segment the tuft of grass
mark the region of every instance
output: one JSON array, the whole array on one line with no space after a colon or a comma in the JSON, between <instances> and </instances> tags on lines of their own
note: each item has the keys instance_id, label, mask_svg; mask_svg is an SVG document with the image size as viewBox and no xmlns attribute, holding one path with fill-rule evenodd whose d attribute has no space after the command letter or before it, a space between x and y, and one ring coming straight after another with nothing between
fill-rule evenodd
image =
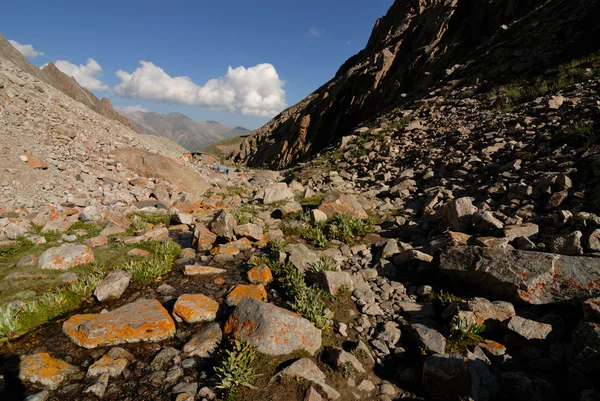
<instances>
[{"instance_id":1,"label":"tuft of grass","mask_svg":"<svg viewBox=\"0 0 600 401\"><path fill-rule=\"evenodd\" d=\"M512 83L502 88L493 88L490 94L494 95L502 91L507 98L506 108L511 109L523 103L534 100L539 97L557 93L577 83L582 82L591 78L590 72L586 70L591 67L591 75L600 65L600 51L586 57L569 62L548 70L537 77Z\"/></svg>"},{"instance_id":2,"label":"tuft of grass","mask_svg":"<svg viewBox=\"0 0 600 401\"><path fill-rule=\"evenodd\" d=\"M38 226L32 225L30 228L30 233L35 234L33 235L41 236L45 238L47 243L55 242L59 240L61 233L54 231L43 233L42 232L43 227L42 226Z\"/></svg>"},{"instance_id":3,"label":"tuft of grass","mask_svg":"<svg viewBox=\"0 0 600 401\"><path fill-rule=\"evenodd\" d=\"M370 220L363 220L340 214L339 214L334 216L326 221L327 233L327 238L331 240L334 239L339 240L346 243L350 243L354 241L355 237L360 236L364 236L370 228L372 224L371 224Z\"/></svg>"},{"instance_id":4,"label":"tuft of grass","mask_svg":"<svg viewBox=\"0 0 600 401\"><path fill-rule=\"evenodd\" d=\"M154 254L152 258L130 260L121 268L130 273L135 281L145 284L149 284L172 270L174 261L179 254L181 250L180 246L171 240L166 240L161 242L148 241L148 242L137 244L137 248L151 250Z\"/></svg>"},{"instance_id":5,"label":"tuft of grass","mask_svg":"<svg viewBox=\"0 0 600 401\"><path fill-rule=\"evenodd\" d=\"M252 385L254 379L255 371L253 367L253 363L256 358L257 354L255 349L247 343L235 340L230 343L230 349L225 350L220 365L214 368L219 381L217 388L224 390L226 394L227 399L231 399L233 394L237 394L237 389L242 386L254 389Z\"/></svg>"}]
</instances>

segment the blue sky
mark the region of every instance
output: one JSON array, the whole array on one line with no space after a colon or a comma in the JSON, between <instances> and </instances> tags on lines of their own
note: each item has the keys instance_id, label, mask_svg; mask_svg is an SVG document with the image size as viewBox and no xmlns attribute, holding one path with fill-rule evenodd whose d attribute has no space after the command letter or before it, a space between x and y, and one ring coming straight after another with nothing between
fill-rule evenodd
<instances>
[{"instance_id":1,"label":"blue sky","mask_svg":"<svg viewBox=\"0 0 600 401\"><path fill-rule=\"evenodd\" d=\"M311 0L282 2L273 0L235 1L174 0L122 1L105 0L101 2L20 0L4 3L0 19L0 32L8 39L34 48L22 48L36 66L59 61L58 66L100 97L109 97L116 107L140 106L146 109L165 113L178 111L198 120L216 120L232 126L244 126L251 129L258 128L276 113L300 100L333 77L341 64L364 47L376 20L387 12L393 0Z\"/></svg>"}]
</instances>

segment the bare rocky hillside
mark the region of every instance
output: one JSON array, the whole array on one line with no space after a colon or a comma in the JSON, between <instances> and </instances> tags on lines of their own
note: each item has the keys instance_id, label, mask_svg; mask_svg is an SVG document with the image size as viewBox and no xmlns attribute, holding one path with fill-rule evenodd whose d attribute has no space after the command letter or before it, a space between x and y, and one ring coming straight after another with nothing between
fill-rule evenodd
<instances>
[{"instance_id":1,"label":"bare rocky hillside","mask_svg":"<svg viewBox=\"0 0 600 401\"><path fill-rule=\"evenodd\" d=\"M69 96L75 100L82 103L92 110L110 119L114 120L135 131L140 132L134 124L121 114L114 110L108 98L99 99L92 93L78 84L74 78L68 76L58 69L53 63L49 63L44 68L40 69L29 63L0 33L0 57L11 62L26 72L42 81L47 83Z\"/></svg>"},{"instance_id":2,"label":"bare rocky hillside","mask_svg":"<svg viewBox=\"0 0 600 401\"><path fill-rule=\"evenodd\" d=\"M140 134L99 114L35 77L25 72L10 62L0 58L0 83L2 94L0 101L0 118L2 122L0 129L0 159L1 183L0 206L5 211L23 207L35 207L45 203L62 203L91 198L102 199L111 190L107 187L115 186L131 175L133 166L124 166L117 163L112 152L119 148L132 148L162 155L179 161L186 150L166 139Z\"/></svg>"}]
</instances>

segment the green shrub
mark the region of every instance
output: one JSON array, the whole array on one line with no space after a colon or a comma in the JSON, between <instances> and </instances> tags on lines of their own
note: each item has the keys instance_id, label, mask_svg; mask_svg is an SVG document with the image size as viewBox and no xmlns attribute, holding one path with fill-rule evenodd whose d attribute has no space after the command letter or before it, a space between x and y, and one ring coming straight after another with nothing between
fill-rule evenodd
<instances>
[{"instance_id":1,"label":"green shrub","mask_svg":"<svg viewBox=\"0 0 600 401\"><path fill-rule=\"evenodd\" d=\"M256 357L256 350L247 343L235 340L231 342L231 348L226 350L219 366L215 367L215 371L219 380L217 388L225 390L227 394L240 386L253 388L252 383L254 379L254 369L252 364Z\"/></svg>"}]
</instances>

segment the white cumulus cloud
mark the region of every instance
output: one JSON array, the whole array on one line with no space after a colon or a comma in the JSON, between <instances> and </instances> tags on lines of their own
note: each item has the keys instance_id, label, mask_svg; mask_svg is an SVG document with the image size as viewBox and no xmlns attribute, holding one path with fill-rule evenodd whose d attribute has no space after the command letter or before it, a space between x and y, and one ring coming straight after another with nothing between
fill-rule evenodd
<instances>
[{"instance_id":1,"label":"white cumulus cloud","mask_svg":"<svg viewBox=\"0 0 600 401\"><path fill-rule=\"evenodd\" d=\"M148 112L150 111L146 108L140 105L131 105L133 106L119 107L115 108L119 111L126 112L124 113L144 112Z\"/></svg>"},{"instance_id":2,"label":"white cumulus cloud","mask_svg":"<svg viewBox=\"0 0 600 401\"><path fill-rule=\"evenodd\" d=\"M279 113L286 107L284 85L273 65L266 63L247 68L242 66L235 68L229 67L227 73L224 77L209 80L204 86L197 85L187 76L171 77L161 68L150 62L140 60L140 67L131 73L121 70L115 72L120 81L113 89L116 94L123 97L156 101L165 103L195 106L203 108L233 111L239 111L245 115L272 117Z\"/></svg>"},{"instance_id":3,"label":"white cumulus cloud","mask_svg":"<svg viewBox=\"0 0 600 401\"><path fill-rule=\"evenodd\" d=\"M54 63L59 70L72 77L82 86L90 90L104 91L110 88L97 78L102 75L102 68L100 64L92 58L88 58L87 64L83 65L84 64L77 65L65 60L58 60Z\"/></svg>"},{"instance_id":4,"label":"white cumulus cloud","mask_svg":"<svg viewBox=\"0 0 600 401\"><path fill-rule=\"evenodd\" d=\"M18 42L14 40L8 40L10 44L24 56L24 57L33 59L35 57L44 55L44 53L39 51L36 51L31 44L21 44Z\"/></svg>"}]
</instances>

